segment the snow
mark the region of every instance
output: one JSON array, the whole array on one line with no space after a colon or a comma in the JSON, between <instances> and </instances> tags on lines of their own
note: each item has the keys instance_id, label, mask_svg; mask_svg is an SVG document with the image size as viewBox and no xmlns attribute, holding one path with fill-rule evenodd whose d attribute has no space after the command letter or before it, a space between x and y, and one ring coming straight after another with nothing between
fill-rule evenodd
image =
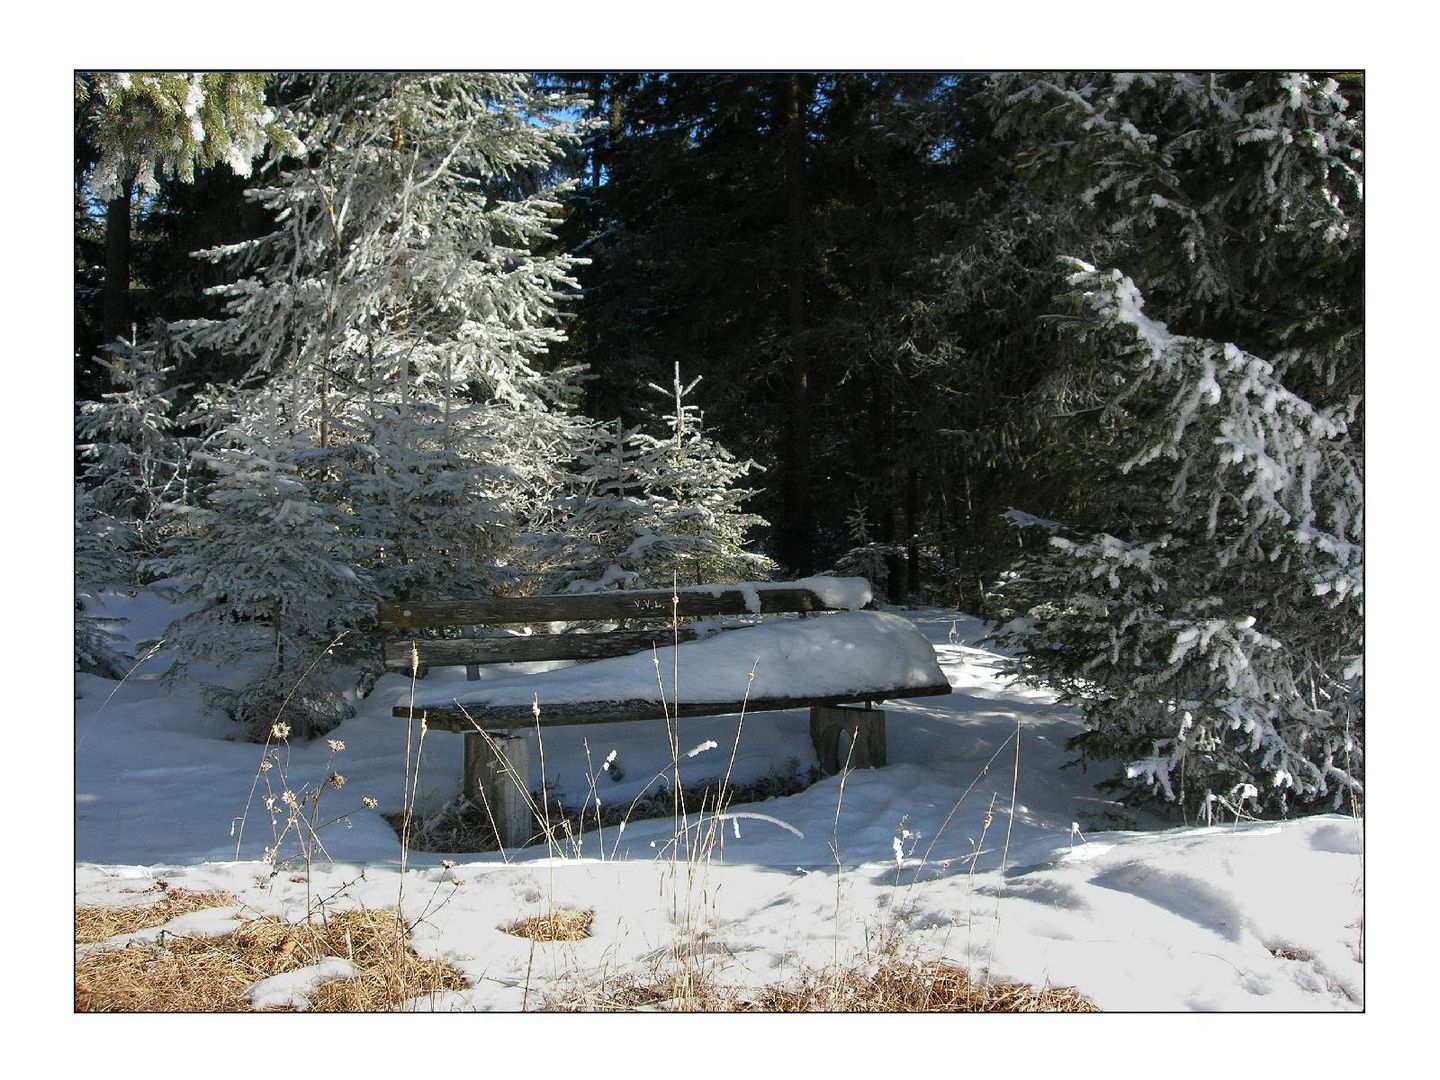
<instances>
[{"instance_id":1,"label":"snow","mask_svg":"<svg viewBox=\"0 0 1440 1080\"><path fill-rule=\"evenodd\" d=\"M853 692L863 699L867 690L921 688L946 681L929 643L908 620L889 612L848 611L753 625L645 653L601 660L533 675L503 677L477 685L460 681L460 671L429 680L414 696L416 709L459 701L466 705L528 705L538 698L541 709L569 702L657 700L663 691L665 701L706 702L737 702L748 696L754 698L829 696ZM409 685L393 704L409 704ZM674 682L678 664L679 690Z\"/></svg>"},{"instance_id":2,"label":"snow","mask_svg":"<svg viewBox=\"0 0 1440 1080\"><path fill-rule=\"evenodd\" d=\"M1005 683L979 622L948 610L827 614L785 628L872 616L913 627L952 686L952 695L886 703L889 766L821 780L797 795L735 807L706 851L702 821L645 820L507 854L410 853L402 881L399 842L377 812L400 809L407 724L389 713L410 682L388 674L332 736L345 744L332 765L348 782L324 797L324 856L312 868L308 896L331 897L332 908L403 906L421 956L445 957L470 981L467 990L415 1003L416 1009L507 1010L534 1007L549 989L605 974L648 971L679 940L700 944L724 981L756 987L835 962L869 963L877 942L892 934L905 949L1030 983L1075 986L1108 1011L1359 1011L1364 1004L1362 824L1339 814L1267 823L1225 817L1212 826L1169 827L1118 806L1097 786L1105 770L1062 769L1079 722L1047 693ZM227 890L243 905L189 915L146 933L226 933L241 912L303 919L308 888L294 848L281 848L279 874L259 859L273 838L257 797L245 814L262 748L230 739L226 724L198 718L198 694L160 690L163 655L141 665L123 684L86 674L76 678L75 787L76 903L128 903L159 879L188 890ZM673 770L670 743L661 722L544 729L544 780L577 802L594 791L607 806L627 800ZM686 785L732 772L738 782L815 764L804 710L681 721L677 737ZM437 812L459 787L462 739L432 731L423 742L416 799L422 815ZM594 910L594 936L581 942L538 946L498 930L551 904ZM277 748L284 782L297 791L323 783L331 750L321 741ZM158 635L160 600L107 595L106 610L131 645ZM250 989L265 1001L300 1003L315 980L347 974L334 963ZM804 647L787 665L801 678L813 655ZM714 639L767 640L761 626ZM703 675L682 670L681 687L703 685ZM602 763L625 765L619 782Z\"/></svg>"},{"instance_id":3,"label":"snow","mask_svg":"<svg viewBox=\"0 0 1440 1080\"><path fill-rule=\"evenodd\" d=\"M335 957L329 957L317 963L257 981L248 988L247 995L252 1006L256 1008L279 1007L287 1006L301 1010L309 1008L307 993L322 981L355 977L356 969L350 961Z\"/></svg>"}]
</instances>

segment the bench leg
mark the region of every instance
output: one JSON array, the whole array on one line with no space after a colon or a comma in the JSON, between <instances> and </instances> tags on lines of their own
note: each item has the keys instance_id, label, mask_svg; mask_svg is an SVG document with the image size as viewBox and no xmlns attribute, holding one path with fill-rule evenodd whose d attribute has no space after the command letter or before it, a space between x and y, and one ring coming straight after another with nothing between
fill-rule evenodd
<instances>
[{"instance_id":1,"label":"bench leg","mask_svg":"<svg viewBox=\"0 0 1440 1080\"><path fill-rule=\"evenodd\" d=\"M464 736L464 794L472 803L488 813L502 848L522 847L537 835L529 800L528 784L530 757L529 741L526 736L496 732L467 732Z\"/></svg>"},{"instance_id":2,"label":"bench leg","mask_svg":"<svg viewBox=\"0 0 1440 1080\"><path fill-rule=\"evenodd\" d=\"M887 764L885 728L885 715L882 710L855 706L812 706L810 728L822 775L834 775L848 764L850 768L869 768L882 767Z\"/></svg>"}]
</instances>

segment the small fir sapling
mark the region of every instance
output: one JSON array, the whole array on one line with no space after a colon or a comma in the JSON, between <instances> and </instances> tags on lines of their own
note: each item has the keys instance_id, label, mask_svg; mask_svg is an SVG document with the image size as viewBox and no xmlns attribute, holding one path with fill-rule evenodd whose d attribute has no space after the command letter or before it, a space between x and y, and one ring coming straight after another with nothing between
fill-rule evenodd
<instances>
[{"instance_id":1,"label":"small fir sapling","mask_svg":"<svg viewBox=\"0 0 1440 1080\"><path fill-rule=\"evenodd\" d=\"M641 523L644 531L627 552L645 584L662 585L672 580L697 583L768 578L775 564L768 557L745 549L747 532L766 523L764 519L741 508L755 492L736 485L758 466L754 461L739 459L703 432L703 416L698 407L686 400L702 378L683 383L678 362L670 388L650 384L650 388L671 400L674 408L663 417L669 433L660 437L641 433L637 438L643 453L638 464L640 486L652 507Z\"/></svg>"},{"instance_id":2,"label":"small fir sapling","mask_svg":"<svg viewBox=\"0 0 1440 1080\"><path fill-rule=\"evenodd\" d=\"M159 551L166 505L184 502L188 495L189 454L196 440L179 436L173 414L176 387L171 382L175 369L162 361L153 340L143 346L117 347L111 359L97 358L93 361L109 372L114 390L97 401L81 402L76 420L77 446L82 464L79 474L88 491L87 502L96 512L115 522L126 542L112 547L116 554L126 553L121 565L132 577L139 557ZM118 583L124 575L112 569L107 580ZM119 534L111 533L111 542L120 540Z\"/></svg>"},{"instance_id":3,"label":"small fir sapling","mask_svg":"<svg viewBox=\"0 0 1440 1080\"><path fill-rule=\"evenodd\" d=\"M115 581L115 569L133 562L134 543L129 525L97 509L90 490L80 484L75 484L75 668L77 672L89 672L109 678L120 678L128 665L121 643L111 631L116 620L99 616L95 611L98 594Z\"/></svg>"},{"instance_id":4,"label":"small fir sapling","mask_svg":"<svg viewBox=\"0 0 1440 1080\"><path fill-rule=\"evenodd\" d=\"M165 506L186 499L189 470L188 453L195 440L178 437L172 414L175 387L168 385L174 369L158 362L156 349L117 345L111 358L94 361L109 371L115 390L94 401L81 402L76 421L81 478L75 489L76 669L118 678L129 664L108 627L114 620L101 620L92 613L97 595L107 589L130 589L140 584L142 560L160 551L166 532Z\"/></svg>"},{"instance_id":5,"label":"small fir sapling","mask_svg":"<svg viewBox=\"0 0 1440 1080\"><path fill-rule=\"evenodd\" d=\"M576 491L563 502L565 515L553 537L555 569L547 580L546 591L588 592L633 587L642 575L631 557L631 547L648 534L644 521L654 508L642 489L641 478L644 449L638 438L640 429L627 429L619 417L610 424L591 424L572 468Z\"/></svg>"},{"instance_id":6,"label":"small fir sapling","mask_svg":"<svg viewBox=\"0 0 1440 1080\"><path fill-rule=\"evenodd\" d=\"M871 583L877 597L882 600L890 599L890 570L892 561L906 553L903 545L881 543L874 540L870 532L866 509L857 500L845 523L853 546L836 561L833 572L839 577L863 577Z\"/></svg>"},{"instance_id":7,"label":"small fir sapling","mask_svg":"<svg viewBox=\"0 0 1440 1080\"><path fill-rule=\"evenodd\" d=\"M700 409L686 400L701 379L683 384L677 364L674 383L668 388L650 385L674 405L664 417L665 434L625 428L622 421L590 426L588 440L575 459L573 473L578 491L564 504L567 511L552 547L555 569L546 577L549 587L578 593L617 588L658 588L672 585L768 578L774 564L767 558L745 549L746 533L764 520L740 508L753 492L735 485L757 465L752 461L740 461L703 433Z\"/></svg>"}]
</instances>

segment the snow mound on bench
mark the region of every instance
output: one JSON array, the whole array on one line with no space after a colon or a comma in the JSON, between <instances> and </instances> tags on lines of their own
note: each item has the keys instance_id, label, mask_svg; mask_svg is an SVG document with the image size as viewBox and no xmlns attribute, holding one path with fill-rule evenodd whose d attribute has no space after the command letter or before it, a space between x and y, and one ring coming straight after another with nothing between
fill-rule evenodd
<instances>
[{"instance_id":1,"label":"snow mound on bench","mask_svg":"<svg viewBox=\"0 0 1440 1080\"><path fill-rule=\"evenodd\" d=\"M679 700L694 704L740 702L746 695L748 678L753 666L755 677L748 696L753 699L778 697L885 696L875 691L899 691L946 684L933 647L910 620L885 612L850 611L760 624L679 645ZM537 694L541 705L596 701L660 700L662 679L665 699L675 701L675 645L652 652L601 660L533 675L509 676L482 683L451 683L440 693L417 694L416 708L453 703L493 706L530 704Z\"/></svg>"}]
</instances>

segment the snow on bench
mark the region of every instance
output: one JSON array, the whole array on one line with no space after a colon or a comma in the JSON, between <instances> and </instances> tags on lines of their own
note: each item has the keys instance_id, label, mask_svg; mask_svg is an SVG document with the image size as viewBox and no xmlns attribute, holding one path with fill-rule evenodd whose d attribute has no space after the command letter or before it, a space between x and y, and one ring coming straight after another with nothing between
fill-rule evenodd
<instances>
[{"instance_id":1,"label":"snow on bench","mask_svg":"<svg viewBox=\"0 0 1440 1080\"><path fill-rule=\"evenodd\" d=\"M744 627L710 637L545 673L505 677L450 693L416 692L413 708L433 728L464 731L480 727L534 726L537 700L540 725L610 722L731 713L743 708L754 711L950 693L950 687L938 665L934 648L910 621L892 614L874 611L853 611ZM410 716L409 704L395 708L396 715ZM673 682L678 658L679 692Z\"/></svg>"}]
</instances>

